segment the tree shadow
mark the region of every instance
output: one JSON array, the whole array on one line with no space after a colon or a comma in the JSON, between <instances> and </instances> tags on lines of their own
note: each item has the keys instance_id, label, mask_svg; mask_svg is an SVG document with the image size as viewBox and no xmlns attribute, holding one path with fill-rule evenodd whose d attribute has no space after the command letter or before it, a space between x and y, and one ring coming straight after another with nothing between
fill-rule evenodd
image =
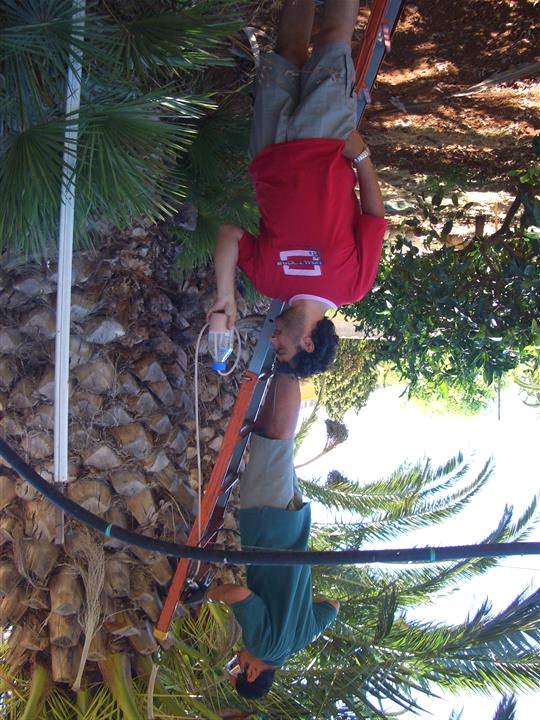
<instances>
[{"instance_id":1,"label":"tree shadow","mask_svg":"<svg viewBox=\"0 0 540 720\"><path fill-rule=\"evenodd\" d=\"M384 151L390 151L392 162L401 167L409 165L411 171L438 173L457 165L476 173L484 172L486 178L499 184L516 164L523 165L533 157L531 139L534 134L533 82L521 82L519 89L499 85L486 92L466 97L452 97L453 93L462 92L498 72L535 60L535 38L538 32L534 23L533 5L525 0L472 0L467 3L457 3L453 0L419 0L406 6L394 38L392 50L382 65L374 93L374 104L366 111L365 132L387 136L383 147L374 147L374 154L384 162ZM392 98L402 102L407 112L394 109ZM406 143L404 132L412 140L411 146Z\"/></svg>"}]
</instances>

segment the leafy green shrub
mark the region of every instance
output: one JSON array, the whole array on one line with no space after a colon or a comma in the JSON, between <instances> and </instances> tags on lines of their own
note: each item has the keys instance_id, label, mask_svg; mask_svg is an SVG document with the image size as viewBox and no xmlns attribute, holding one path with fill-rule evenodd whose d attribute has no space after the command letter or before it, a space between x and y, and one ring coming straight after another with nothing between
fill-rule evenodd
<instances>
[{"instance_id":1,"label":"leafy green shrub","mask_svg":"<svg viewBox=\"0 0 540 720\"><path fill-rule=\"evenodd\" d=\"M411 394L413 402L432 413L441 414L473 415L484 409L489 401L495 397L497 390L495 383L488 385L480 374L465 386L457 386L441 380L435 388L425 382L416 386Z\"/></svg>"},{"instance_id":2,"label":"leafy green shrub","mask_svg":"<svg viewBox=\"0 0 540 720\"><path fill-rule=\"evenodd\" d=\"M469 207L459 207L457 195L453 194L451 204L443 205L443 192L436 192L429 198L418 196L418 214L403 224L414 230L417 240L413 241L401 234L384 246L377 282L372 291L362 302L344 309L344 314L355 321L357 328L380 338L375 347L375 362L390 362L409 385L412 393L424 394L427 387L437 398L452 396L472 408L485 402L487 387L522 362L534 340L535 330L534 320L540 313L540 276L538 265L540 238L535 229L527 225L539 210L531 182L537 175L530 172L518 187L516 198L498 231L487 237L480 232L457 247L449 245L448 237L455 221L462 218Z\"/></svg>"},{"instance_id":3,"label":"leafy green shrub","mask_svg":"<svg viewBox=\"0 0 540 720\"><path fill-rule=\"evenodd\" d=\"M529 354L527 361L522 364L514 371L513 376L514 381L520 389L520 393L525 404L534 407L540 407L540 333L537 332L538 344L528 348Z\"/></svg>"},{"instance_id":4,"label":"leafy green shrub","mask_svg":"<svg viewBox=\"0 0 540 720\"><path fill-rule=\"evenodd\" d=\"M436 386L431 385L426 382L416 385L412 391L409 386L405 391L413 403L431 414L442 414L473 415L485 408L488 401L495 397L497 390L496 384L487 385L481 376L477 376L476 382L466 387L445 384L444 380ZM395 385L403 385L403 378L391 362L384 362L378 364L378 386L385 387ZM507 382L508 374L503 379L503 385Z\"/></svg>"},{"instance_id":5,"label":"leafy green shrub","mask_svg":"<svg viewBox=\"0 0 540 720\"><path fill-rule=\"evenodd\" d=\"M325 373L314 378L314 384L317 391L322 391L322 403L329 417L334 420L341 421L347 411L352 408L358 411L365 405L370 394L377 385L376 351L374 343L367 341L348 339L342 339L339 343L335 361L332 369Z\"/></svg>"}]
</instances>

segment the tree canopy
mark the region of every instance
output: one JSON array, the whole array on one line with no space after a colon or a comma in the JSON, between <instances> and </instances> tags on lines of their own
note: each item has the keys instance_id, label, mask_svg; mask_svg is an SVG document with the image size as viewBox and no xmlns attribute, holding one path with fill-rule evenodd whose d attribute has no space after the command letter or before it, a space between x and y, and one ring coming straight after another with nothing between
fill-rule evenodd
<instances>
[{"instance_id":1,"label":"tree canopy","mask_svg":"<svg viewBox=\"0 0 540 720\"><path fill-rule=\"evenodd\" d=\"M339 342L335 360L331 368L325 373L314 378L314 386L321 394L321 403L331 420L342 421L345 414L351 408L358 411L365 405L370 394L377 384L377 353L375 345L371 342L353 339L343 339Z\"/></svg>"},{"instance_id":2,"label":"tree canopy","mask_svg":"<svg viewBox=\"0 0 540 720\"><path fill-rule=\"evenodd\" d=\"M454 224L465 217L469 206L461 206L456 192L445 200L442 187L430 196L417 195L417 215L403 222L401 231L384 246L378 277L374 289L360 302L343 310L367 336L376 338L374 358L378 362L390 362L410 385L411 392L439 394L443 398L453 391L473 408L481 404L490 385L519 364L540 341L537 319L540 314L540 274L538 270L540 251L540 204L535 197L538 183L538 165L516 173L518 182L514 201L499 229L491 235L484 236L482 218L478 219L475 235L457 244L449 238Z\"/></svg>"}]
</instances>

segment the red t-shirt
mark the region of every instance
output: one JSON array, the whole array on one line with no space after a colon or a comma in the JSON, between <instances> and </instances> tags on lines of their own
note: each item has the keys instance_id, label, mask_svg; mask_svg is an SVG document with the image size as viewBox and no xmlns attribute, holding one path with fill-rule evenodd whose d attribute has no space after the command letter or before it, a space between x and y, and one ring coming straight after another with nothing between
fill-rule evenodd
<instances>
[{"instance_id":1,"label":"red t-shirt","mask_svg":"<svg viewBox=\"0 0 540 720\"><path fill-rule=\"evenodd\" d=\"M252 163L250 169L261 217L258 238L246 232L240 240L238 266L247 274L258 291L270 297L287 301L299 295L325 299L338 306L356 302L370 290L375 280L387 221L383 218L362 214L354 189L356 180L351 164L343 155L344 141L333 139L308 139L272 145L258 154Z\"/></svg>"}]
</instances>

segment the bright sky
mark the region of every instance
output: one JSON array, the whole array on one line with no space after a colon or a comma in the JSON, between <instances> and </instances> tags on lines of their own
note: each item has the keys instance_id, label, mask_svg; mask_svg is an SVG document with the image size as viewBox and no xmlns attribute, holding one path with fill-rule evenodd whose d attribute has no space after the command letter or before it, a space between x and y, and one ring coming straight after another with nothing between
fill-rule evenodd
<instances>
[{"instance_id":1,"label":"bright sky","mask_svg":"<svg viewBox=\"0 0 540 720\"><path fill-rule=\"evenodd\" d=\"M357 414L350 412L346 418L350 439L320 460L302 469L301 476L325 477L330 470L337 469L349 478L365 483L387 475L404 462L429 457L436 463L445 461L460 450L471 465L470 476L491 456L495 463L495 470L488 484L459 516L437 527L402 536L386 546L465 544L479 541L497 525L506 503L515 506L516 518L539 490L538 439L540 435L540 410L524 406L514 386L503 391L501 402L501 421L497 420L496 404L475 417L432 414L399 396L403 389L399 385L375 390L365 407ZM540 557L502 558L500 565L432 606L422 608L413 616L418 619L460 623L488 597L495 611L502 609L523 589L536 590L540 585ZM419 715L405 713L404 718L448 718L452 708L463 709L462 720L491 720L501 696L486 697L466 694L453 696L445 694L440 700L433 700L424 705L429 712ZM298 461L308 460L324 446L325 427L321 418L300 450ZM537 720L540 703L540 692L518 697L516 720ZM528 539L540 540L538 527ZM314 520L323 520L318 510L314 508Z\"/></svg>"}]
</instances>

